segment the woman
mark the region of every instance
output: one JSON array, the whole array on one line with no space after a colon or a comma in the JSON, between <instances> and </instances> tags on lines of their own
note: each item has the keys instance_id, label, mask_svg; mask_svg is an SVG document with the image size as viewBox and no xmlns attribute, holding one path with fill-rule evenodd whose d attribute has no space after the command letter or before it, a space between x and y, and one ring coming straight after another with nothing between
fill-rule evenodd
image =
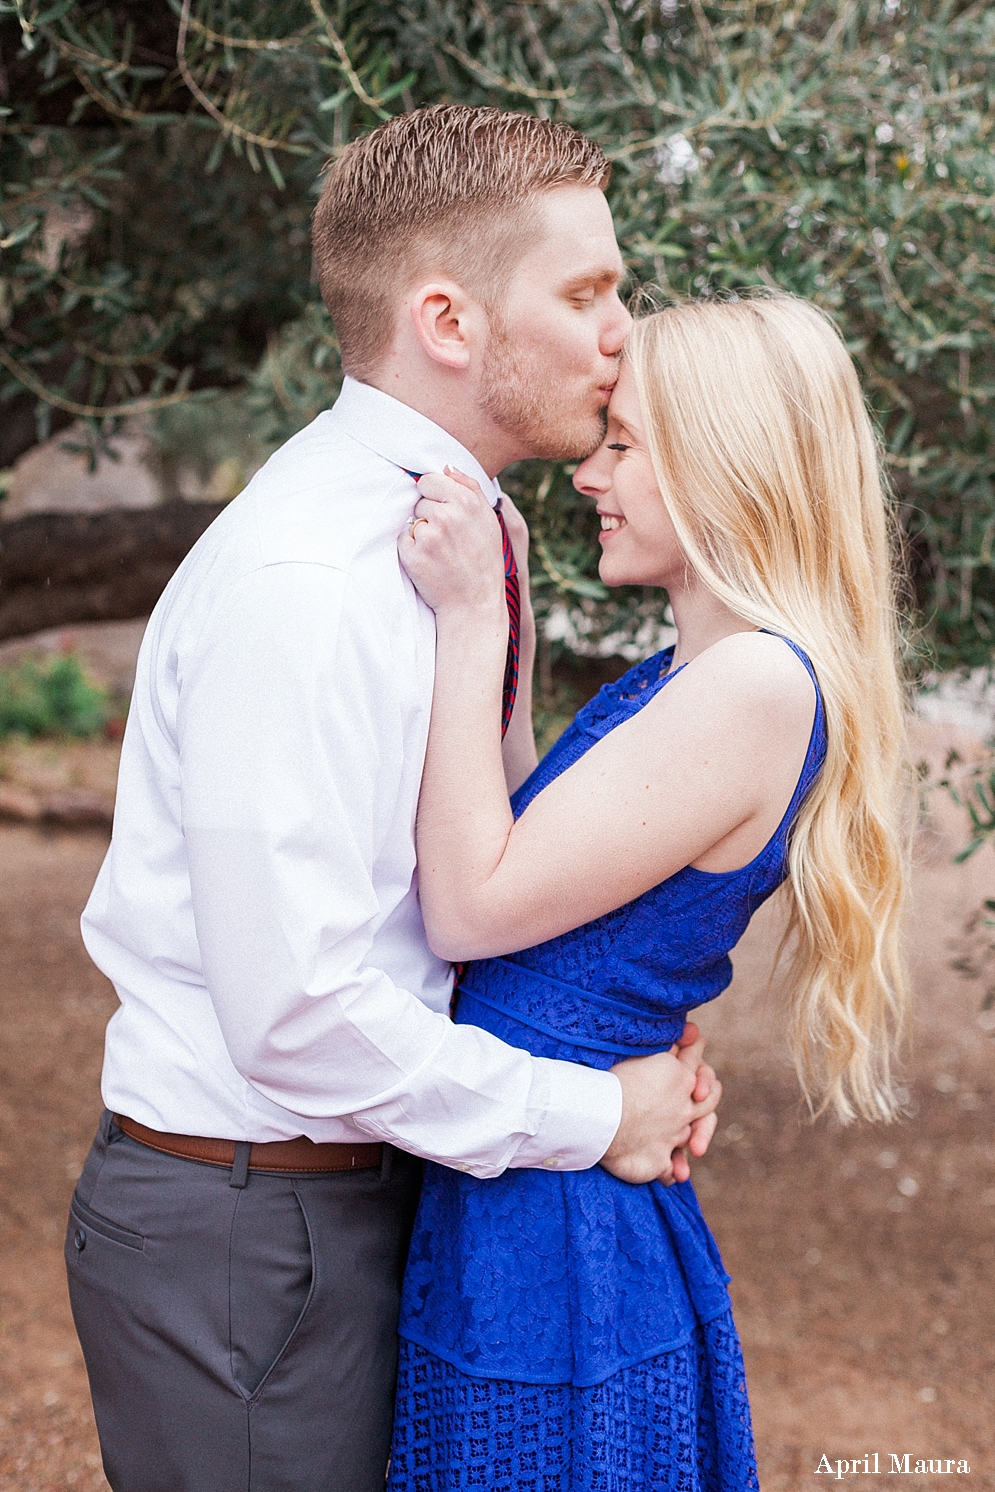
<instances>
[{"instance_id":1,"label":"woman","mask_svg":"<svg viewBox=\"0 0 995 1492\"><path fill-rule=\"evenodd\" d=\"M732 977L728 955L755 910L787 878L795 946L791 1017L802 1089L845 1119L894 1115L888 1051L906 991L898 945L905 876L902 825L903 716L886 511L874 438L851 362L830 323L810 304L783 297L680 305L636 324L609 408L606 440L573 477L601 514L601 575L607 584L658 585L669 593L679 641L600 692L508 803L498 729L507 624L498 528L473 484L437 474L422 480L417 523L399 544L402 560L439 622L436 689L418 832L421 895L430 942L441 956L473 961L460 980L456 1015L535 1053L609 1067L621 1057L665 1049L679 1037L690 1009L717 996ZM602 1170L559 1174L550 1166L482 1181L430 1165L406 1274L391 1492L571 1492L756 1488L757 1481L744 1373L721 1261L688 1182L622 1181Z\"/></svg>"}]
</instances>

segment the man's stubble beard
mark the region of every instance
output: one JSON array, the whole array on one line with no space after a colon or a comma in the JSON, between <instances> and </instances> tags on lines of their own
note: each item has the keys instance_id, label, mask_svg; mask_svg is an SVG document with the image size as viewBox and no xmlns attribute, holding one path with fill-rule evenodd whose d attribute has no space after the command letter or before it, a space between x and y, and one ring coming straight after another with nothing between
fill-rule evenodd
<instances>
[{"instance_id":1,"label":"man's stubble beard","mask_svg":"<svg viewBox=\"0 0 995 1492\"><path fill-rule=\"evenodd\" d=\"M606 426L604 410L595 416L578 409L574 400L560 396L555 382L551 383L549 370L534 357L516 347L504 328L494 319L488 344L479 393L481 407L501 428L521 441L533 457L546 460L583 460L597 449L604 437Z\"/></svg>"}]
</instances>

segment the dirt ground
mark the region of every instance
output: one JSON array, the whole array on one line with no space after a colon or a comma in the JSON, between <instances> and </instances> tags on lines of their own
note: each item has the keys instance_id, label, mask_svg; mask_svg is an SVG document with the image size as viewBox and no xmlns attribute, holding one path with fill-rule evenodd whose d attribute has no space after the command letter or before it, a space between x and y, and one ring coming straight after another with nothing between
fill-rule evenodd
<instances>
[{"instance_id":1,"label":"dirt ground","mask_svg":"<svg viewBox=\"0 0 995 1492\"><path fill-rule=\"evenodd\" d=\"M729 1270L747 1361L764 1492L820 1492L828 1463L847 1461L863 1487L947 1487L946 1471L888 1481L891 1456L968 1462L964 1486L995 1489L995 1334L995 1156L992 1016L981 1012L983 983L958 976L951 961L975 953L959 932L970 909L995 892L995 857L987 850L959 868L950 859L964 837L957 809L937 797L920 837L911 945L917 990L915 1039L905 1075L910 1117L891 1128L805 1123L778 1031L776 1004L762 996L778 926L775 913L761 912L737 953L736 985L701 1019L726 1088L719 1135L695 1178ZM81 949L77 920L107 843L100 832L48 833L32 827L0 826L0 1123L0 1488L2 1492L105 1488L83 1370L69 1315L60 1254L67 1205L98 1115L102 1033L115 996ZM923 726L920 745L938 763L952 738L966 755L977 748L947 728ZM863 1473L864 1457L879 1454L880 1477Z\"/></svg>"}]
</instances>

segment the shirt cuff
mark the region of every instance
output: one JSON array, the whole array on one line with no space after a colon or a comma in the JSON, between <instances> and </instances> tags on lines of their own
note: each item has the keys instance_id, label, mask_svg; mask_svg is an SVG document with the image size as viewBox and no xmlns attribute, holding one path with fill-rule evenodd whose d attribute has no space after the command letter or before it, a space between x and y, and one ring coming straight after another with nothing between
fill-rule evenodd
<instances>
[{"instance_id":1,"label":"shirt cuff","mask_svg":"<svg viewBox=\"0 0 995 1492\"><path fill-rule=\"evenodd\" d=\"M509 1164L509 1168L538 1168L554 1170L581 1170L590 1168L598 1162L611 1144L620 1125L622 1112L622 1088L614 1073L590 1068L580 1064L541 1058L532 1058L545 1080L544 1110L534 1134L524 1141Z\"/></svg>"}]
</instances>

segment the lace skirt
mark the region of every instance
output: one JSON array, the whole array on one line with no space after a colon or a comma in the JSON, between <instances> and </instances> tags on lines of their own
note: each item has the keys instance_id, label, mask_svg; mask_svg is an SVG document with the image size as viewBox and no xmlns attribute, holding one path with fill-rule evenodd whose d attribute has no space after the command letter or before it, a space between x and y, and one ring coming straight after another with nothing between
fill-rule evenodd
<instances>
[{"instance_id":1,"label":"lace skirt","mask_svg":"<svg viewBox=\"0 0 995 1492\"><path fill-rule=\"evenodd\" d=\"M682 1347L621 1370L599 1384L586 1388L472 1378L418 1345L401 1339L395 1426L388 1492L639 1492L759 1492L742 1353L732 1317L728 1313L698 1328L694 1339Z\"/></svg>"}]
</instances>

